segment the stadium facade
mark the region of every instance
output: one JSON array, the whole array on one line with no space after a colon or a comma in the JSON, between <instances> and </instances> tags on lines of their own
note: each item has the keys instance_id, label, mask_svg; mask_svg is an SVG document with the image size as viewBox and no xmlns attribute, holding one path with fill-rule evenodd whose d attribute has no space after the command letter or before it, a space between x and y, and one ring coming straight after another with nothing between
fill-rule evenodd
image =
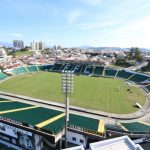
<instances>
[{"instance_id":1,"label":"stadium facade","mask_svg":"<svg viewBox=\"0 0 150 150\"><path fill-rule=\"evenodd\" d=\"M0 101L0 143L19 150L24 148L27 149L40 150L44 147L51 149L60 149L63 145L64 138L63 137L64 133L65 121L65 113L60 111L49 109L34 105L27 104L19 102L12 100L1 98ZM70 113L70 119L68 127L68 142L73 143L79 145L84 145L86 148L91 141L97 141L105 138L105 134L104 121L76 115Z\"/></svg>"}]
</instances>

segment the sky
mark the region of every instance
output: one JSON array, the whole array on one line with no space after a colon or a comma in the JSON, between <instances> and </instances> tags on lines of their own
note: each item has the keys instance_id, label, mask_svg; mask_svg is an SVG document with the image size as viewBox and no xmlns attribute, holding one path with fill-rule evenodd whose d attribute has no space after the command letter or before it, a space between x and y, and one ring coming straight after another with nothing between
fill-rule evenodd
<instances>
[{"instance_id":1,"label":"sky","mask_svg":"<svg viewBox=\"0 0 150 150\"><path fill-rule=\"evenodd\" d=\"M25 43L29 45L31 41L41 41L45 42L47 46L60 45L64 47L81 46L91 46L100 47L105 46L114 47L131 47L133 46L146 48L150 48L150 0L0 0L0 42L11 42L16 39L25 41Z\"/></svg>"}]
</instances>

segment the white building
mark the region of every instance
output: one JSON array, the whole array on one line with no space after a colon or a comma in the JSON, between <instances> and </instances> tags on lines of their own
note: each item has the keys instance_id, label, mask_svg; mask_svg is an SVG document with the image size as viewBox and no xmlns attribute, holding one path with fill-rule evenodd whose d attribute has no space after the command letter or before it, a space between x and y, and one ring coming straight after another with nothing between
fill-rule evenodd
<instances>
[{"instance_id":1,"label":"white building","mask_svg":"<svg viewBox=\"0 0 150 150\"><path fill-rule=\"evenodd\" d=\"M32 51L33 50L44 50L45 48L45 43L43 42L37 42L33 41L31 44Z\"/></svg>"},{"instance_id":2,"label":"white building","mask_svg":"<svg viewBox=\"0 0 150 150\"><path fill-rule=\"evenodd\" d=\"M43 42L39 42L39 50L44 50L45 48L45 43Z\"/></svg>"},{"instance_id":3,"label":"white building","mask_svg":"<svg viewBox=\"0 0 150 150\"><path fill-rule=\"evenodd\" d=\"M7 54L5 50L3 49L5 48L0 47L0 58L4 58L7 57Z\"/></svg>"},{"instance_id":4,"label":"white building","mask_svg":"<svg viewBox=\"0 0 150 150\"><path fill-rule=\"evenodd\" d=\"M25 48L24 47L24 42L21 40L14 40L13 43L14 48L18 50Z\"/></svg>"},{"instance_id":5,"label":"white building","mask_svg":"<svg viewBox=\"0 0 150 150\"><path fill-rule=\"evenodd\" d=\"M73 147L65 149L63 150L85 150L83 146L75 146L77 147Z\"/></svg>"},{"instance_id":6,"label":"white building","mask_svg":"<svg viewBox=\"0 0 150 150\"><path fill-rule=\"evenodd\" d=\"M98 142L92 143L90 145L90 150L143 150L143 149L140 145L136 144L127 136L124 136L120 137L111 139Z\"/></svg>"}]
</instances>

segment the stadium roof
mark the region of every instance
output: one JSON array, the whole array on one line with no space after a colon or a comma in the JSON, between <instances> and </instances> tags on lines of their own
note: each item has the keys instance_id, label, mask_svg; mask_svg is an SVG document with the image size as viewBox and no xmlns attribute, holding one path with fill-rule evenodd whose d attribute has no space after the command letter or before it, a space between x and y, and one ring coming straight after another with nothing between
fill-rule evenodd
<instances>
[{"instance_id":1,"label":"stadium roof","mask_svg":"<svg viewBox=\"0 0 150 150\"><path fill-rule=\"evenodd\" d=\"M38 106L36 106L19 102L6 99L0 98L0 119L2 120L6 120L6 118L13 120L17 121L16 122L29 127L34 126L32 127L36 130L44 131L52 135L56 135L61 131L64 129L65 123L65 113L61 111L49 109ZM104 121L76 115L72 114L70 114L69 128L75 130L89 134L93 134L99 136L103 136L104 132L105 132L104 125Z\"/></svg>"}]
</instances>

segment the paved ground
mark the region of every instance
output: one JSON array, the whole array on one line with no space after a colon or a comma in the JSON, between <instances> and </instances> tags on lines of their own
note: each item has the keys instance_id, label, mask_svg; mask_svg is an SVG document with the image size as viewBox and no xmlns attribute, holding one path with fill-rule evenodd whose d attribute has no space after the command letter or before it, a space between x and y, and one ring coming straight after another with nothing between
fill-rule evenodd
<instances>
[{"instance_id":1,"label":"paved ground","mask_svg":"<svg viewBox=\"0 0 150 150\"><path fill-rule=\"evenodd\" d=\"M147 107L147 114L142 117L135 119L128 120L116 119L109 117L105 117L98 115L96 115L84 112L80 112L75 110L70 110L70 113L73 113L78 115L85 116L97 119L104 119L106 124L107 123L114 124L119 121L120 122L129 122L140 121L148 123L150 123L150 96L149 94L147 101L148 102L145 106L146 109ZM51 102L45 101L44 100L45 104L40 103L38 102L43 102L43 100L35 99L33 99L37 101L32 102L34 101L29 100L29 101L21 99L22 98L16 98L9 96L5 96L0 94L0 97L9 99L21 102L28 103L34 105L36 105L47 108L57 110L65 111L64 108L61 108L57 106L47 105L50 104L51 104ZM141 144L140 144L144 149L145 150L149 150L150 148L150 143L143 143ZM60 103L61 107L65 107L63 106L65 105L61 104ZM27 96L26 98L28 98ZM53 104L55 104L54 102Z\"/></svg>"},{"instance_id":2,"label":"paved ground","mask_svg":"<svg viewBox=\"0 0 150 150\"><path fill-rule=\"evenodd\" d=\"M140 144L144 150L150 150L150 143L143 143L141 144Z\"/></svg>"},{"instance_id":3,"label":"paved ground","mask_svg":"<svg viewBox=\"0 0 150 150\"><path fill-rule=\"evenodd\" d=\"M80 109L83 111L79 112L79 109L81 108L75 107L71 106L70 105L71 109L73 108L74 109L69 111L71 112L69 113L73 113L78 115L85 116L97 119L104 119L106 123L110 123L113 124L119 121L120 122L125 122L142 121L148 123L150 123L150 94L147 98L147 102L143 108L139 111L135 113L127 115L123 115L114 114L102 112L98 113L98 115L94 113L97 113L97 111L93 111L85 109ZM38 99L34 99L29 97L21 96L22 98L13 98L15 97L0 95L1 97L22 102L28 103L34 105L39 105L39 106L51 109L59 110L64 111L64 104L61 104L53 102L45 101ZM114 116L120 117L120 119L117 119L111 117L116 117ZM139 114L139 116L143 114L144 114L146 113L148 114L141 116L143 117L138 117ZM30 99L28 100L23 100L22 97L23 98ZM131 119L135 117L136 119ZM123 116L122 120L121 118L122 116ZM16 96L19 97L21 97L20 96ZM5 92L0 92L3 93ZM127 118L129 117L130 119ZM75 109L77 108L77 110ZM138 118L136 118L137 116ZM35 101L32 101L33 100ZM59 107L60 106L62 107ZM92 114L93 113L95 114Z\"/></svg>"},{"instance_id":4,"label":"paved ground","mask_svg":"<svg viewBox=\"0 0 150 150\"><path fill-rule=\"evenodd\" d=\"M113 114L105 112L90 110L82 108L71 106L69 106L75 110L70 110L70 113L73 113L78 115L85 116L97 119L104 119L106 123L115 123L119 121L120 122L127 122L142 121L148 123L150 123L150 95L148 95L147 98L147 100L144 107L135 113L125 115ZM64 108L64 105L59 103L44 101L43 100L22 96L28 99L34 100L34 102L32 101L27 101L20 98L13 98L8 96L8 97L5 98L12 99L13 101L13 99L18 101L27 103L35 105L38 105L47 108L53 109L60 110L64 111L63 106ZM42 104L43 101L46 104ZM82 112L80 111L77 110L82 110ZM147 94L145 93L144 93L145 95ZM51 105L52 103L53 105L53 106ZM59 107L60 105L61 107L61 108ZM1 90L0 92L1 94ZM20 97L22 97L21 95ZM50 105L47 105L48 104Z\"/></svg>"}]
</instances>

